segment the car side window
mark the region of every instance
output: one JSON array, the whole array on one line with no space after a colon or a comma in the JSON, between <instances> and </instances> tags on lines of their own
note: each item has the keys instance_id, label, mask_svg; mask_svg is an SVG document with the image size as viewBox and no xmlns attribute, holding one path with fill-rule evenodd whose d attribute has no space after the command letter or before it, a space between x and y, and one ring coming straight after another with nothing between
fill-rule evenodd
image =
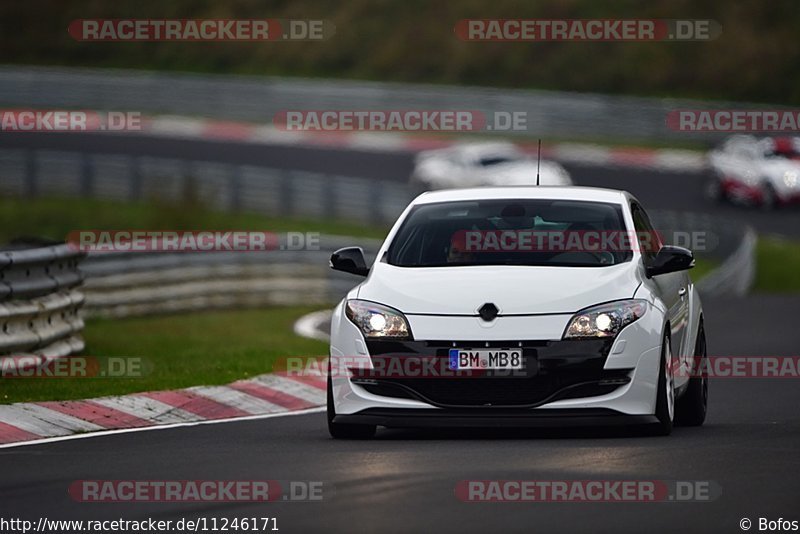
<instances>
[{"instance_id":1,"label":"car side window","mask_svg":"<svg viewBox=\"0 0 800 534\"><path fill-rule=\"evenodd\" d=\"M464 154L458 155L457 162L459 166L466 168L470 168L476 165L474 158Z\"/></svg>"},{"instance_id":2,"label":"car side window","mask_svg":"<svg viewBox=\"0 0 800 534\"><path fill-rule=\"evenodd\" d=\"M635 230L638 242L646 265L651 265L662 245L661 240L651 223L649 218L644 210L636 203L631 203L631 211Z\"/></svg>"}]
</instances>

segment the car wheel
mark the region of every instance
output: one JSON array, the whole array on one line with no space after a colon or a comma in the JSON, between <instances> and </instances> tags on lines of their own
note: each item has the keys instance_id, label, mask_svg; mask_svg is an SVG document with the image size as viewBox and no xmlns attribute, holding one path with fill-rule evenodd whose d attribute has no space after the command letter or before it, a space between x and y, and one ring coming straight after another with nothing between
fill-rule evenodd
<instances>
[{"instance_id":1,"label":"car wheel","mask_svg":"<svg viewBox=\"0 0 800 534\"><path fill-rule=\"evenodd\" d=\"M761 189L761 208L765 210L774 210L777 206L777 194L773 186L766 182Z\"/></svg>"},{"instance_id":2,"label":"car wheel","mask_svg":"<svg viewBox=\"0 0 800 534\"><path fill-rule=\"evenodd\" d=\"M368 439L374 436L376 432L376 425L343 424L333 422L335 415L335 409L333 401L331 370L331 365L329 361L327 384L327 415L328 429L331 436L336 439Z\"/></svg>"},{"instance_id":3,"label":"car wheel","mask_svg":"<svg viewBox=\"0 0 800 534\"><path fill-rule=\"evenodd\" d=\"M683 426L699 426L703 424L706 418L708 397L708 375L704 367L707 355L704 327L701 323L698 333L694 356L694 364L693 375L700 369L700 376L692 376L689 381L688 388L684 394L676 403L675 424Z\"/></svg>"},{"instance_id":4,"label":"car wheel","mask_svg":"<svg viewBox=\"0 0 800 534\"><path fill-rule=\"evenodd\" d=\"M665 436L672 432L675 410L675 399L674 376L672 365L672 356L670 338L668 334L663 338L659 374L657 383L656 404L655 415L659 421L652 427L653 434Z\"/></svg>"}]
</instances>

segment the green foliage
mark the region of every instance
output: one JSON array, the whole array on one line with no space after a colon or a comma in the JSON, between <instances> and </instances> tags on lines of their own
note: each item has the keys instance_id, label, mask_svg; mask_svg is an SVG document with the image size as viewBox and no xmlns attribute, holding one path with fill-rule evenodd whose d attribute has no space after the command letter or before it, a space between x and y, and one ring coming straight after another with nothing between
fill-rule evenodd
<instances>
[{"instance_id":1,"label":"green foliage","mask_svg":"<svg viewBox=\"0 0 800 534\"><path fill-rule=\"evenodd\" d=\"M328 77L548 89L800 104L800 48L797 43L800 13L795 0L760 1L694 0L615 1L569 0L545 2L461 0L457 2L349 0L325 3L312 0L275 1L233 0L222 3L209 0L160 2L136 0L70 2L62 0L33 0L0 3L0 61L7 63L47 64L268 75ZM722 25L722 37L711 42L611 42L487 43L458 41L453 32L454 24L462 18L613 18L714 19ZM327 19L336 25L336 35L324 42L184 42L75 42L66 31L70 21L82 18L276 18Z\"/></svg>"},{"instance_id":2,"label":"green foliage","mask_svg":"<svg viewBox=\"0 0 800 534\"><path fill-rule=\"evenodd\" d=\"M85 230L221 230L232 229L244 231L251 230L278 232L311 232L383 239L387 232L387 228L347 222L292 219L266 216L250 213L230 213L211 210L196 202L170 203L155 200L131 203L89 199L53 197L30 199L0 197L0 245L14 238L25 236L65 240L70 232Z\"/></svg>"},{"instance_id":3,"label":"green foliage","mask_svg":"<svg viewBox=\"0 0 800 534\"><path fill-rule=\"evenodd\" d=\"M754 286L754 291L782 293L790 292L795 293L800 292L800 242L776 237L760 237L756 250L757 260L757 268Z\"/></svg>"}]
</instances>

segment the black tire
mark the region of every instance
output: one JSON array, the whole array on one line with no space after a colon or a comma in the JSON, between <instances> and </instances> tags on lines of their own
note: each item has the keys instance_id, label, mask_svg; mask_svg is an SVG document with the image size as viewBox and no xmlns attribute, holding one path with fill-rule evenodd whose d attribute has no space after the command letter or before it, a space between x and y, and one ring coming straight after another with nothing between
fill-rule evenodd
<instances>
[{"instance_id":1,"label":"black tire","mask_svg":"<svg viewBox=\"0 0 800 534\"><path fill-rule=\"evenodd\" d=\"M672 365L671 350L671 344L669 334L665 334L662 343L659 374L657 384L656 406L655 413L658 423L653 424L651 430L653 435L666 436L670 434L673 428L674 414L674 383L671 369ZM669 379L672 386L672 398L673 406L672 413L670 413L669 401L667 391L667 382ZM670 347L669 351L666 349Z\"/></svg>"},{"instance_id":2,"label":"black tire","mask_svg":"<svg viewBox=\"0 0 800 534\"><path fill-rule=\"evenodd\" d=\"M704 423L707 411L708 395L708 376L704 366L707 355L706 342L703 326L701 322L698 333L694 355L694 371L701 370L700 376L693 375L684 394L676 401L675 412L675 424L682 426L700 426Z\"/></svg>"},{"instance_id":3,"label":"black tire","mask_svg":"<svg viewBox=\"0 0 800 534\"><path fill-rule=\"evenodd\" d=\"M335 411L333 400L331 372L330 363L329 364L327 383L327 415L328 429L331 436L336 439L368 439L374 436L376 432L376 425L365 425L334 423Z\"/></svg>"}]
</instances>

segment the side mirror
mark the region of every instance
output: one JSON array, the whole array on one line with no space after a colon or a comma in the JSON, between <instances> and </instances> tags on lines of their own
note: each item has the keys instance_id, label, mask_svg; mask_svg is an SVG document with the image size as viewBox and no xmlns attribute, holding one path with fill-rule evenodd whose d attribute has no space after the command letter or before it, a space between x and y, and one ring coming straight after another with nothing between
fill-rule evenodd
<instances>
[{"instance_id":1,"label":"side mirror","mask_svg":"<svg viewBox=\"0 0 800 534\"><path fill-rule=\"evenodd\" d=\"M359 247L346 247L336 251L331 255L330 262L330 267L334 270L341 271L361 276L367 276L369 272L364 255L363 249Z\"/></svg>"},{"instance_id":2,"label":"side mirror","mask_svg":"<svg viewBox=\"0 0 800 534\"><path fill-rule=\"evenodd\" d=\"M646 268L647 277L691 269L695 264L695 260L691 251L682 247L664 245L658 252L651 266Z\"/></svg>"}]
</instances>

